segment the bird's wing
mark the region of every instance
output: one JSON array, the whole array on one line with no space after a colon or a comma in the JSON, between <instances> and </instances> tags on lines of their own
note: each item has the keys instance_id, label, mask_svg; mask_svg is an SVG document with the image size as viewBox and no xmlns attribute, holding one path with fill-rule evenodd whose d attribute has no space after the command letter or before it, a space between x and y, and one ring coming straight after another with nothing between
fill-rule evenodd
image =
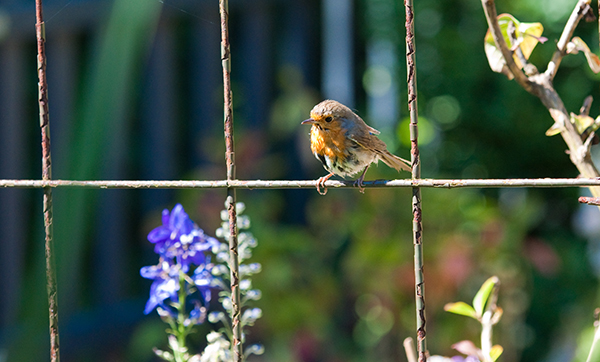
<instances>
[{"instance_id":1,"label":"bird's wing","mask_svg":"<svg viewBox=\"0 0 600 362\"><path fill-rule=\"evenodd\" d=\"M380 131L377 130L367 125L368 130L371 135L376 135L380 134Z\"/></svg>"},{"instance_id":2,"label":"bird's wing","mask_svg":"<svg viewBox=\"0 0 600 362\"><path fill-rule=\"evenodd\" d=\"M363 148L368 150L375 151L383 151L387 149L387 148L384 142L369 132L365 134L361 133L362 134L353 134L349 135L349 138L358 145Z\"/></svg>"}]
</instances>

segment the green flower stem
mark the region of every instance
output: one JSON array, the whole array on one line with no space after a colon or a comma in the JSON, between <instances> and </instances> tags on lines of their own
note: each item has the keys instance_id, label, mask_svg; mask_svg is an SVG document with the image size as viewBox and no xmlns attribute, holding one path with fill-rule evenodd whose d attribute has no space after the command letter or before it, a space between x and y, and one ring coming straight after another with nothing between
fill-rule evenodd
<instances>
[{"instance_id":1,"label":"green flower stem","mask_svg":"<svg viewBox=\"0 0 600 362\"><path fill-rule=\"evenodd\" d=\"M178 313L177 320L177 324L173 331L175 336L177 339L177 348L173 350L174 356L177 362L187 362L186 354L185 341L187 334L187 329L184 324L185 320L186 286L185 275L181 270L180 272L179 281L178 302L177 309Z\"/></svg>"},{"instance_id":2,"label":"green flower stem","mask_svg":"<svg viewBox=\"0 0 600 362\"><path fill-rule=\"evenodd\" d=\"M492 347L492 328L493 324L492 321L493 311L488 309L483 315L481 321L482 328L481 337L481 348L484 360L483 362L491 362L492 360L490 355Z\"/></svg>"},{"instance_id":3,"label":"green flower stem","mask_svg":"<svg viewBox=\"0 0 600 362\"><path fill-rule=\"evenodd\" d=\"M600 353L597 348L598 342L600 339L600 308L596 308L594 315L594 325L595 331L589 353L587 357L586 362L596 361L600 360Z\"/></svg>"},{"instance_id":4,"label":"green flower stem","mask_svg":"<svg viewBox=\"0 0 600 362\"><path fill-rule=\"evenodd\" d=\"M599 353L597 348L598 342L600 339L600 328L596 327L592 344L590 349L589 354L586 360L586 362L591 362L599 359L600 357L600 353Z\"/></svg>"}]
</instances>

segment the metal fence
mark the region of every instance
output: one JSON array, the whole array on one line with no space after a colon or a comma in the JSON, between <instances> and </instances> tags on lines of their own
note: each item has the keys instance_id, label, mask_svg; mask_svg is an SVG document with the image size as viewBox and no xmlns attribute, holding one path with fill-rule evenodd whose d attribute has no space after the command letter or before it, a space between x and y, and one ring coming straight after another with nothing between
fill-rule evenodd
<instances>
[{"instance_id":1,"label":"metal fence","mask_svg":"<svg viewBox=\"0 0 600 362\"><path fill-rule=\"evenodd\" d=\"M226 130L228 165L217 167L214 175L227 174L227 179L171 181L191 165L212 162L204 153L178 149L177 137L203 141L205 134L219 132L212 120L219 118L222 109L214 91L221 68L219 17L214 3L207 1L183 1L174 6L166 6L157 18L157 28L141 94L116 96L137 97L136 112L141 119L132 121L132 109L124 109L124 104L107 94L108 99L117 101L108 113L115 121L107 127L122 127L102 144L75 143L75 148L66 147L87 124L76 123L72 105L90 93L79 88L75 70L82 72L82 64L93 64L95 57L103 55L82 51L80 46L102 41L95 27L100 14L108 14L111 10L106 1L88 0L65 4L49 1L46 7L46 29L52 139L53 171L40 179L33 177L41 164L28 164L35 148L29 130L21 121L38 112L33 107L35 96L21 80L33 77L31 70L35 63L30 55L34 48L33 7L16 1L8 2L1 10L10 15L11 36L0 43L0 178L0 233L3 237L3 251L0 255L0 285L3 290L18 291L24 289L26 255L31 248L40 248L36 234L35 246L26 243L33 231L30 225L41 221L34 215L49 211L50 203L40 206L41 189L47 202L54 190L61 211L74 206L72 213L84 212L87 202L98 197L99 219L112 227L97 230L96 238L114 241L108 249L98 247L97 263L112 265L102 271L97 294L107 302L116 301L127 286L123 281L129 270L118 257L126 252L126 222L131 209L131 198L139 199L143 210L152 210L168 202L174 189L227 189L230 197L236 189L283 189L314 188L315 181L273 180L239 180L235 178L232 130ZM253 89L239 89L243 99L240 121L257 128L265 124L269 108L267 100L272 92L269 67L274 63L273 55L285 58L296 66L309 84L316 84L317 64L307 57L317 37L314 28L308 25L312 14L320 10L310 1L279 2L263 0L248 4L233 3L232 14L245 13L240 23L232 22L233 43L231 52L241 54L239 63L233 58L233 68ZM562 179L472 179L450 180L420 178L417 139L416 105L408 104L411 110L413 143L413 178L405 180L382 180L365 182L366 188L405 187L413 189L415 245L421 245L420 188L429 187L439 188L566 187L600 186L600 180L592 178ZM59 280L60 307L68 318L77 296L85 286L79 278L68 272L82 266L64 267L65 280ZM19 292L0 294L0 330L14 325ZM334 65L337 57L348 60L352 50L347 43L341 54L322 54L331 57L322 71L334 79L338 73ZM91 152L91 163L60 164L72 152ZM143 158L124 154L126 139L141 143ZM284 32L274 32L272 20L264 14L276 11L283 13ZM186 83L190 102L181 107L174 82ZM177 59L173 50L176 46L185 47L191 55L189 59ZM329 188L352 188L352 181L327 181ZM420 358L424 359L424 321L419 323ZM151 197L132 196L122 190L154 190ZM83 255L82 244L72 250L59 252L77 259ZM416 101L416 85L409 76L409 99ZM52 21L68 11L69 22L57 24ZM194 22L180 20L179 12L194 14ZM278 41L285 45L280 54L268 44ZM323 86L335 92L336 82L325 80ZM103 191L101 197L87 190L117 189L121 191ZM409 34L409 63L415 61ZM52 224L51 214L46 213L46 233ZM417 295L423 298L422 279L417 286ZM234 114L225 104L226 122ZM407 16L407 28L412 30L412 16ZM185 32L184 42L177 38L177 32ZM139 176L143 181L127 180L129 176ZM83 238L90 230L76 230ZM351 69L351 64L341 65L341 71ZM324 10L326 16L339 8ZM97 109L92 105L87 108L90 113ZM346 94L347 101L352 102L352 95ZM129 169L130 165L137 170L134 175ZM46 142L41 148L49 153ZM78 191L59 193L70 188ZM324 2L335 7L336 1ZM35 189L34 194L21 189ZM417 303L422 312L425 304ZM97 180L101 175L110 180ZM340 29L348 37L348 29ZM105 132L98 128L90 132ZM225 86L225 94L232 88ZM237 153L238 160L245 156ZM89 146L91 151L80 149Z\"/></svg>"}]
</instances>

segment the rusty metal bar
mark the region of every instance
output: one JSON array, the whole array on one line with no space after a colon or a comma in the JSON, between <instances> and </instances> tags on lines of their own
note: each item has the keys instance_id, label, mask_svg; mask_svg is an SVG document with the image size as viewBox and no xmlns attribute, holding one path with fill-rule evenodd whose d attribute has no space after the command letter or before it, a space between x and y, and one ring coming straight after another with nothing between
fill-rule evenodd
<instances>
[{"instance_id":1,"label":"rusty metal bar","mask_svg":"<svg viewBox=\"0 0 600 362\"><path fill-rule=\"evenodd\" d=\"M578 202L590 205L599 206L600 206L600 198L594 197L587 197L583 196L578 198Z\"/></svg>"},{"instance_id":2,"label":"rusty metal bar","mask_svg":"<svg viewBox=\"0 0 600 362\"><path fill-rule=\"evenodd\" d=\"M50 347L50 358L51 362L60 362L58 317L57 296L57 286L54 255L53 236L53 218L52 187L46 184L43 188L43 203L45 238L45 251L47 288L49 315ZM39 115L41 132L42 158L42 180L48 182L52 177L52 169L50 143L50 136L48 102L48 89L46 75L45 30L45 25L43 19L42 0L36 0L36 20L37 56L38 92Z\"/></svg>"},{"instance_id":3,"label":"rusty metal bar","mask_svg":"<svg viewBox=\"0 0 600 362\"><path fill-rule=\"evenodd\" d=\"M224 128L226 148L225 159L226 157L227 179L227 200L226 204L228 212L230 233L229 234L229 261L231 294L232 350L233 358L234 362L242 362L244 356L243 353L241 319L241 304L239 279L239 262L237 232L236 199L236 188L232 187L229 182L235 179L235 163L233 121L231 80L231 70L230 47L228 23L229 17L228 0L219 0L221 32L221 55L223 75L224 95Z\"/></svg>"},{"instance_id":4,"label":"rusty metal bar","mask_svg":"<svg viewBox=\"0 0 600 362\"><path fill-rule=\"evenodd\" d=\"M425 362L427 358L426 330L425 300L424 296L425 282L423 272L423 256L421 190L419 186L413 184L412 193L413 233L414 255L415 283L415 293L417 328L417 350L419 362ZM418 146L418 118L417 95L416 64L416 58L414 32L414 12L412 0L404 0L406 17L405 21L406 33L407 82L408 98L408 107L410 115L410 130L411 152L412 176L413 180L420 179L421 175L420 162L420 156Z\"/></svg>"},{"instance_id":5,"label":"rusty metal bar","mask_svg":"<svg viewBox=\"0 0 600 362\"><path fill-rule=\"evenodd\" d=\"M252 189L296 189L301 188L314 189L314 180L226 180L200 181L182 180L178 181L128 180L96 180L92 181L72 180L32 180L0 179L0 188L74 188L105 189L188 189L219 188ZM600 186L600 178L542 178L540 179L408 179L386 180L364 181L365 188L404 188L409 187L432 188L444 188L449 189L460 188L554 188ZM354 188L354 181L346 181L328 180L324 185L329 188Z\"/></svg>"}]
</instances>

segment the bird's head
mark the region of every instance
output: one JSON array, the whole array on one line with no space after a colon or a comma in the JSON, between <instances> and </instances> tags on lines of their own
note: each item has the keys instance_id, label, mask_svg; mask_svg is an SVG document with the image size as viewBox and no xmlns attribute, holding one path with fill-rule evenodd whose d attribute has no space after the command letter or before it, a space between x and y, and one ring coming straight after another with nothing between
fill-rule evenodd
<instances>
[{"instance_id":1,"label":"bird's head","mask_svg":"<svg viewBox=\"0 0 600 362\"><path fill-rule=\"evenodd\" d=\"M302 122L301 124L309 124L324 130L329 130L334 129L345 128L346 122L356 116L349 108L338 102L333 100L325 100L315 106L310 113L310 118Z\"/></svg>"}]
</instances>

